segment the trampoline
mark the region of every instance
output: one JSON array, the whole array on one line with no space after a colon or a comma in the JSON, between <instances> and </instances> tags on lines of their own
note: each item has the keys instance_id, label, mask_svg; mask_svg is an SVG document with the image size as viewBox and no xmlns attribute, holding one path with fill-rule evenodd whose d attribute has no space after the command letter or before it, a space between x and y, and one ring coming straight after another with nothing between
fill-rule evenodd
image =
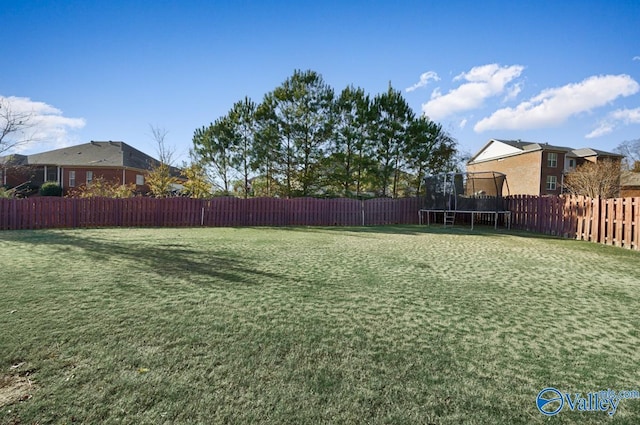
<instances>
[{"instance_id":1,"label":"trampoline","mask_svg":"<svg viewBox=\"0 0 640 425\"><path fill-rule=\"evenodd\" d=\"M439 216L442 215L444 226L453 225L458 214L471 215L471 229L476 221L491 222L497 228L499 217L503 217L503 221L510 229L511 213L506 208L506 203L503 194L505 190L508 197L508 187L505 174L493 171L485 172L447 173L441 173L425 177L425 184L426 192L424 206L418 212L420 224L430 224L432 220L436 222Z\"/></svg>"}]
</instances>

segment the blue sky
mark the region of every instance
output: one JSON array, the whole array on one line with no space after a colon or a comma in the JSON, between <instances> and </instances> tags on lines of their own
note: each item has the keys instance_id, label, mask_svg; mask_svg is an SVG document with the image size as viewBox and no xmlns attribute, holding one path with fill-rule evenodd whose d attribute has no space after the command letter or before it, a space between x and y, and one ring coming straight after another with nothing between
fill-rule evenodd
<instances>
[{"instance_id":1,"label":"blue sky","mask_svg":"<svg viewBox=\"0 0 640 425\"><path fill-rule=\"evenodd\" d=\"M403 94L416 113L425 113L440 124L458 141L461 149L473 154L491 138L519 139L559 145L613 150L621 141L640 138L640 1L385 1L159 1L0 1L0 96L11 98L15 107L33 112L40 122L38 140L23 149L26 154L95 140L122 140L152 155L156 150L149 125L166 129L166 142L175 148L178 159L186 159L194 130L227 113L233 103L249 95L256 103L298 69L318 71L337 92L350 84L364 88L371 96L386 90L389 82Z\"/></svg>"}]
</instances>

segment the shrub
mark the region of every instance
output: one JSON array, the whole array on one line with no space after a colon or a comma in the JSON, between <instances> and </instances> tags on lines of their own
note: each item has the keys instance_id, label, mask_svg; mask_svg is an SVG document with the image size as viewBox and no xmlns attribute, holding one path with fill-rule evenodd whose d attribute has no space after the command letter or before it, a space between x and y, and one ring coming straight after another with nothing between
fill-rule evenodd
<instances>
[{"instance_id":1,"label":"shrub","mask_svg":"<svg viewBox=\"0 0 640 425\"><path fill-rule=\"evenodd\" d=\"M69 194L70 197L77 197L82 198L97 197L120 198L126 198L133 197L135 193L135 184L122 185L116 181L107 181L101 176L94 179L90 184L81 186Z\"/></svg>"},{"instance_id":2,"label":"shrub","mask_svg":"<svg viewBox=\"0 0 640 425\"><path fill-rule=\"evenodd\" d=\"M0 198L12 198L13 196L13 192L11 189L7 188L4 186L0 186Z\"/></svg>"},{"instance_id":3,"label":"shrub","mask_svg":"<svg viewBox=\"0 0 640 425\"><path fill-rule=\"evenodd\" d=\"M58 196L58 197L62 196L63 191L61 186L59 185L55 182L45 182L40 188L39 192L41 196Z\"/></svg>"}]
</instances>

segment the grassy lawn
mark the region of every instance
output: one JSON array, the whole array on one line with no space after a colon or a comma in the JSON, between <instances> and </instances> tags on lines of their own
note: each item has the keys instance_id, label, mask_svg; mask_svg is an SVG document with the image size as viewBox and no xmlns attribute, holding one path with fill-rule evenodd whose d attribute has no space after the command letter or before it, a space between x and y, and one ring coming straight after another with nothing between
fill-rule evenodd
<instances>
[{"instance_id":1,"label":"grassy lawn","mask_svg":"<svg viewBox=\"0 0 640 425\"><path fill-rule=\"evenodd\" d=\"M550 386L569 392L640 389L640 254L616 248L522 234L452 228L406 226L363 228L275 228L124 229L0 232L0 423L128 423L395 424L540 424L598 423L639 424L640 400L623 400L612 419L604 412L572 412L566 409L550 419L539 413L534 402L539 391Z\"/></svg>"}]
</instances>

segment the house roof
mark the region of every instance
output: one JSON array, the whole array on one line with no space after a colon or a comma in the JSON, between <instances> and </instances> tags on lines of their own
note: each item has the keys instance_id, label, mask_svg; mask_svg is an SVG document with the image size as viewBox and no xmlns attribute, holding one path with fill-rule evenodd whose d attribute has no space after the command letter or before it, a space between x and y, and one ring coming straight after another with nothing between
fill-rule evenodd
<instances>
[{"instance_id":1,"label":"house roof","mask_svg":"<svg viewBox=\"0 0 640 425\"><path fill-rule=\"evenodd\" d=\"M0 165L5 167L25 165L27 164L27 156L18 154L11 154L13 155L9 155L0 157Z\"/></svg>"},{"instance_id":2,"label":"house roof","mask_svg":"<svg viewBox=\"0 0 640 425\"><path fill-rule=\"evenodd\" d=\"M577 157L581 157L602 156L618 157L622 159L623 155L615 153L589 148L579 148L581 149L576 149L572 151Z\"/></svg>"},{"instance_id":3,"label":"house roof","mask_svg":"<svg viewBox=\"0 0 640 425\"><path fill-rule=\"evenodd\" d=\"M537 143L518 140L491 139L467 162L470 164L503 158L535 151L548 151L564 153L568 156L584 158L594 156L623 157L621 155L614 153L588 148L575 149L570 147L551 145L544 143Z\"/></svg>"},{"instance_id":4,"label":"house roof","mask_svg":"<svg viewBox=\"0 0 640 425\"><path fill-rule=\"evenodd\" d=\"M620 185L623 187L640 187L640 172L622 171L620 178Z\"/></svg>"},{"instance_id":5,"label":"house roof","mask_svg":"<svg viewBox=\"0 0 640 425\"><path fill-rule=\"evenodd\" d=\"M547 143L541 143L529 142L518 140L513 140L491 139L498 142L506 144L520 149L524 151L550 150L557 151L571 151L573 148L551 145Z\"/></svg>"},{"instance_id":6,"label":"house roof","mask_svg":"<svg viewBox=\"0 0 640 425\"><path fill-rule=\"evenodd\" d=\"M30 155L12 155L0 158L0 164L13 165L52 165L64 167L114 168L128 168L142 170L148 170L160 163L156 159L144 153L121 141L92 141L87 143ZM171 174L178 177L181 171L177 168L171 166Z\"/></svg>"},{"instance_id":7,"label":"house roof","mask_svg":"<svg viewBox=\"0 0 640 425\"><path fill-rule=\"evenodd\" d=\"M153 165L159 163L156 159L138 150L123 142L106 141L102 142L92 141L87 143L40 153L27 156L28 165L54 165L61 166L118 167L124 167L140 169L148 169Z\"/></svg>"}]
</instances>

